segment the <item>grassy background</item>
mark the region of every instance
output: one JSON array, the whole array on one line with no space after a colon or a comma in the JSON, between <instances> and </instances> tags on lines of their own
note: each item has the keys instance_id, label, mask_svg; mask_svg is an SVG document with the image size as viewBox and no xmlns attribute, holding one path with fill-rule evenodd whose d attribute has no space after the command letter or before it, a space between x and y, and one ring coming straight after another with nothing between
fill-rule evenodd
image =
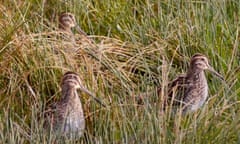
<instances>
[{"instance_id":1,"label":"grassy background","mask_svg":"<svg viewBox=\"0 0 240 144\"><path fill-rule=\"evenodd\" d=\"M53 141L73 143L240 143L240 106L239 102L240 98L240 67L239 28L240 2L236 0L202 1L192 1L184 0L178 1L172 0L152 1L148 0L142 1L125 1L121 0L111 1L107 0L95 1L87 0L83 1L76 0L68 1L42 0L38 1L32 0L20 1L1 1L0 8L0 133L0 143L52 143ZM144 106L137 106L136 102L132 99L132 95L151 91L155 87L168 82L178 74L185 72L190 58L195 53L203 53L209 57L211 65L225 77L226 83L207 73L209 85L209 95L208 102L198 111L183 117L177 114L171 117L170 111L163 115L159 114L159 104L152 104L152 100L156 99L156 94L146 99ZM105 102L109 104L109 109L100 107L97 103L85 95L81 96L87 121L87 126L84 136L79 141L59 140L54 137L43 132L42 126L37 119L47 104L60 98L60 83L62 75L69 70L77 72L84 81L86 86ZM57 27L57 17L62 12L70 12L74 13L79 24L85 32L92 36L97 43L98 53L91 53L91 46L84 46L84 51L78 54L78 58L72 58L63 53L57 55L52 52L53 48L63 48L69 45L64 42L47 35L55 31Z\"/></svg>"}]
</instances>

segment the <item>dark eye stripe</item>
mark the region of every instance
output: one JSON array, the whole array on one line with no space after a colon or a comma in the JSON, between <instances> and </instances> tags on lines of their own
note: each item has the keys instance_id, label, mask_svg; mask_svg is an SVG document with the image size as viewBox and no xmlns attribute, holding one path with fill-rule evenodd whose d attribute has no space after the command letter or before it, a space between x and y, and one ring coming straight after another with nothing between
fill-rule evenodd
<instances>
[{"instance_id":1,"label":"dark eye stripe","mask_svg":"<svg viewBox=\"0 0 240 144\"><path fill-rule=\"evenodd\" d=\"M65 17L60 20L63 22L70 21L74 21L68 17Z\"/></svg>"},{"instance_id":2,"label":"dark eye stripe","mask_svg":"<svg viewBox=\"0 0 240 144\"><path fill-rule=\"evenodd\" d=\"M73 16L69 14L65 14L61 15L61 17L59 19L60 22L64 23L65 21L65 23L68 22L75 22L75 20L74 16Z\"/></svg>"},{"instance_id":3,"label":"dark eye stripe","mask_svg":"<svg viewBox=\"0 0 240 144\"><path fill-rule=\"evenodd\" d=\"M66 73L65 73L62 80L62 84L63 84L67 83L72 82L77 85L78 84L82 83L80 82L80 78L79 77L76 73L72 72L68 72Z\"/></svg>"},{"instance_id":4,"label":"dark eye stripe","mask_svg":"<svg viewBox=\"0 0 240 144\"><path fill-rule=\"evenodd\" d=\"M78 80L80 78L78 76L74 75L67 75L63 77L63 80L69 79L73 79Z\"/></svg>"},{"instance_id":5,"label":"dark eye stripe","mask_svg":"<svg viewBox=\"0 0 240 144\"><path fill-rule=\"evenodd\" d=\"M74 83L76 85L80 84L79 83L77 80L73 79L67 79L63 81L62 84L70 83Z\"/></svg>"},{"instance_id":6,"label":"dark eye stripe","mask_svg":"<svg viewBox=\"0 0 240 144\"><path fill-rule=\"evenodd\" d=\"M69 14L68 16L72 19L73 19L73 16Z\"/></svg>"},{"instance_id":7,"label":"dark eye stripe","mask_svg":"<svg viewBox=\"0 0 240 144\"><path fill-rule=\"evenodd\" d=\"M62 85L65 84L70 83L74 83L76 85L82 84L81 83L77 77L65 77L62 81Z\"/></svg>"},{"instance_id":8,"label":"dark eye stripe","mask_svg":"<svg viewBox=\"0 0 240 144\"><path fill-rule=\"evenodd\" d=\"M194 57L192 60L192 62L198 61L199 60L208 62L207 58L202 56L200 57L199 55L198 57Z\"/></svg>"}]
</instances>

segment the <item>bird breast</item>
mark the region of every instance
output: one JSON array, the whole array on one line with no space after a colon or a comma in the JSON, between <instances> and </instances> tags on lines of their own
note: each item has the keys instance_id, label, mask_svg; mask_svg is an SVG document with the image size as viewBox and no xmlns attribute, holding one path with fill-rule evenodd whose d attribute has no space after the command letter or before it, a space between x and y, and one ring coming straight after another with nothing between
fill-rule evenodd
<instances>
[{"instance_id":1,"label":"bird breast","mask_svg":"<svg viewBox=\"0 0 240 144\"><path fill-rule=\"evenodd\" d=\"M202 72L196 77L198 77L195 82L194 80L192 83L192 86L189 88L188 93L186 93L184 101L185 103L190 111L195 111L202 106L205 102L207 98L208 94L208 86L207 81L205 77L204 72Z\"/></svg>"},{"instance_id":2,"label":"bird breast","mask_svg":"<svg viewBox=\"0 0 240 144\"><path fill-rule=\"evenodd\" d=\"M71 136L72 135L80 137L82 134L85 128L85 121L83 111L81 104L80 102L79 104L71 105L71 106L69 105L66 112L65 111L64 126L63 131L67 136Z\"/></svg>"},{"instance_id":3,"label":"bird breast","mask_svg":"<svg viewBox=\"0 0 240 144\"><path fill-rule=\"evenodd\" d=\"M74 112L70 112L69 115L66 116L65 121L64 131L67 133L74 133L83 131L85 127L85 123L84 116L82 110L83 109L79 109L79 110Z\"/></svg>"}]
</instances>

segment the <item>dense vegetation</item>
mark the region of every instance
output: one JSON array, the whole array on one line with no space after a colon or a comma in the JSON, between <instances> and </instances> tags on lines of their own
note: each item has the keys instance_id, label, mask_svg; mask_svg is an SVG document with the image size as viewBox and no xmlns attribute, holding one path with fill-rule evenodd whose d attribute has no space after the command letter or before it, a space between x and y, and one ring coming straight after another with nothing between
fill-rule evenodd
<instances>
[{"instance_id":1,"label":"dense vegetation","mask_svg":"<svg viewBox=\"0 0 240 144\"><path fill-rule=\"evenodd\" d=\"M145 0L139 1L135 0L129 1L117 0L113 1L107 0L98 0L94 1L88 0L57 1L53 0L33 0L19 1L1 1L0 8L0 134L0 143L39 143L66 142L43 132L41 114L49 103L60 99L60 84L62 75L67 71L73 71L79 74L87 88L93 92L107 104L107 108L102 107L86 95L81 97L87 122L87 126L84 136L78 141L65 140L70 143L213 143L240 143L240 81L240 49L239 45L240 11L240 2L236 0L221 0L217 1L203 0L196 1L182 0ZM183 117L177 113L173 115L169 112L161 114L159 110L161 102L155 94L144 99L144 105L138 106L134 100L133 96L143 92L150 92L156 87L167 83L177 75L187 70L190 57L195 53L201 53L209 56L210 64L225 77L225 83L206 72L209 85L209 95L207 103L199 110ZM52 49L57 48L61 49L69 46L67 42L59 40L54 33L57 29L57 17L62 12L69 12L74 13L80 26L95 42L97 46L85 45L77 45L81 50L74 59L63 52L55 54Z\"/></svg>"}]
</instances>

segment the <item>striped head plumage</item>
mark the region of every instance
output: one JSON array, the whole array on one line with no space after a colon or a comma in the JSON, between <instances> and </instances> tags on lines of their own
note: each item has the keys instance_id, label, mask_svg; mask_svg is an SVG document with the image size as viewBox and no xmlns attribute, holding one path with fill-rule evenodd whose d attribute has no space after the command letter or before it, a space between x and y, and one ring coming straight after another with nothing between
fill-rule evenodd
<instances>
[{"instance_id":1,"label":"striped head plumage","mask_svg":"<svg viewBox=\"0 0 240 144\"><path fill-rule=\"evenodd\" d=\"M76 28L77 31L81 34L85 36L87 36L87 35L80 27L77 23L75 18L74 14L67 12L66 13L62 13L59 17L59 29L62 29L60 30L65 31L69 33L72 33L72 29L71 31L72 28Z\"/></svg>"},{"instance_id":2,"label":"striped head plumage","mask_svg":"<svg viewBox=\"0 0 240 144\"><path fill-rule=\"evenodd\" d=\"M192 72L196 73L200 72L204 70L208 70L214 74L221 79L223 79L223 77L218 73L209 65L208 58L204 55L198 53L193 56L192 57L190 63L190 67L188 71L188 73L192 73Z\"/></svg>"},{"instance_id":3,"label":"striped head plumage","mask_svg":"<svg viewBox=\"0 0 240 144\"><path fill-rule=\"evenodd\" d=\"M191 111L195 111L201 107L205 102L207 98L208 94L208 84L205 75L204 70L208 70L214 74L222 80L223 80L223 77L212 68L209 64L208 59L205 55L200 54L196 54L194 55L193 55L190 61L190 66L188 70L187 69L187 73L179 76L174 80L168 84L168 91L167 96L165 101L165 105L181 105L184 113ZM159 93L161 93L161 88L158 89Z\"/></svg>"},{"instance_id":4,"label":"striped head plumage","mask_svg":"<svg viewBox=\"0 0 240 144\"><path fill-rule=\"evenodd\" d=\"M45 116L45 127L50 130L57 134L60 134L61 136L65 136L73 138L74 137L81 137L82 134L85 128L85 120L81 102L79 96L77 92L77 89L85 89L82 85L82 83L79 77L76 73L72 72L68 72L63 75L61 86L62 88L62 98L57 102L52 104L50 108L46 111Z\"/></svg>"},{"instance_id":5,"label":"striped head plumage","mask_svg":"<svg viewBox=\"0 0 240 144\"><path fill-rule=\"evenodd\" d=\"M62 79L61 86L62 88L67 85L74 87L76 89L84 88L83 87L82 83L80 79L80 78L76 73L72 72L68 71L70 72L66 72L63 77Z\"/></svg>"},{"instance_id":6,"label":"striped head plumage","mask_svg":"<svg viewBox=\"0 0 240 144\"><path fill-rule=\"evenodd\" d=\"M81 137L85 128L85 121L84 114L81 101L79 95L77 91L78 89L86 93L94 98L100 104L105 106L103 103L88 90L84 87L80 78L77 73L73 72L66 72L63 76L61 84L62 91L62 95L60 100L58 102L51 104L49 108L44 112L44 119L45 117L44 126L45 128L50 130L57 134L60 134L61 136L65 136L73 138L74 137Z\"/></svg>"},{"instance_id":7,"label":"striped head plumage","mask_svg":"<svg viewBox=\"0 0 240 144\"><path fill-rule=\"evenodd\" d=\"M62 13L59 18L59 28L66 31L71 32L71 28L75 27L76 26L77 26L76 20L74 15L71 13Z\"/></svg>"}]
</instances>

